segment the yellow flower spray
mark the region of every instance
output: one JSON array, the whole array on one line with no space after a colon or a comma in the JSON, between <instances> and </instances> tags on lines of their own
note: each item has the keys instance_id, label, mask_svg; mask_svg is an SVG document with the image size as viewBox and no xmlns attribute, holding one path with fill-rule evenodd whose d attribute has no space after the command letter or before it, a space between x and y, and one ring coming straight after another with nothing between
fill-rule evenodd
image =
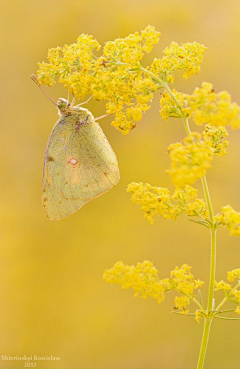
<instances>
[{"instance_id":1,"label":"yellow flower spray","mask_svg":"<svg viewBox=\"0 0 240 369\"><path fill-rule=\"evenodd\" d=\"M170 88L179 72L185 80L199 73L206 47L196 42L179 45L174 41L163 52L162 58L156 59L148 66L143 66L142 61L145 53L149 53L159 40L160 34L151 25L142 31L106 43L100 56L96 54L101 46L92 36L83 34L78 37L76 43L48 50L48 62L38 63L38 83L53 86L58 80L76 98L81 99L92 96L97 100L106 100L106 113L115 115L111 124L125 135L129 133L142 118L145 111L149 109L155 92L161 89L160 110L161 117L166 121L171 117L182 120L187 136L180 142L171 144L168 149L171 164L167 172L176 188L172 195L168 189L141 183L130 183L127 189L135 203L140 205L146 219L153 225L155 214L167 219L175 220L184 213L186 218L209 229L211 237L211 250L210 275L207 305L202 300L200 289L205 283L193 277L190 266L186 264L174 268L169 277L164 279L149 260L130 266L118 261L111 269L105 271L103 277L106 282L119 285L123 288L132 288L137 296L156 299L159 304L163 301L166 293L176 291L173 313L195 317L196 322L205 321L197 368L202 369L204 365L210 330L213 319L234 320L240 319L239 317L225 315L229 313L240 314L240 268L227 273L228 282L215 280L216 262L216 232L219 227L226 227L232 236L240 236L240 214L229 205L223 206L219 214L214 214L206 177L207 171L210 169L215 156L220 157L226 155L228 146L226 125L235 129L240 128L240 107L231 101L231 95L225 91L216 93L211 84L205 82L190 95L182 93ZM204 200L198 197L198 191L191 186L199 179L202 183ZM191 132L189 118L198 126L204 126L203 133ZM223 300L215 307L215 294L218 290L223 292ZM232 309L224 310L223 306L227 301L235 305Z\"/></svg>"}]
</instances>

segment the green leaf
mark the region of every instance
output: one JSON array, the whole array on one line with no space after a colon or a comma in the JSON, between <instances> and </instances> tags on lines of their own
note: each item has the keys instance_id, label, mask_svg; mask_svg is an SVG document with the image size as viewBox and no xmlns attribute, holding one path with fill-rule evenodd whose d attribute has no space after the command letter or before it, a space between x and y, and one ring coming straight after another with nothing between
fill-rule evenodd
<instances>
[{"instance_id":1,"label":"green leaf","mask_svg":"<svg viewBox=\"0 0 240 369\"><path fill-rule=\"evenodd\" d=\"M187 219L190 221L201 225L207 228L211 228L211 227L210 223L206 220L199 220Z\"/></svg>"}]
</instances>

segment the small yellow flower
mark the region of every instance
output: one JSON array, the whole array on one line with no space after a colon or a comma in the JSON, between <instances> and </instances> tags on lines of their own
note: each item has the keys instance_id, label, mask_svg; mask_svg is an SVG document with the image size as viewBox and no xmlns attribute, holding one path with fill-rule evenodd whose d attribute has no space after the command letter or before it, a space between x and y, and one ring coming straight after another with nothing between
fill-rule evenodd
<instances>
[{"instance_id":1,"label":"small yellow flower","mask_svg":"<svg viewBox=\"0 0 240 369\"><path fill-rule=\"evenodd\" d=\"M195 319L199 324L200 322L201 317L202 319L202 314L200 310L197 310L195 315Z\"/></svg>"},{"instance_id":2,"label":"small yellow flower","mask_svg":"<svg viewBox=\"0 0 240 369\"><path fill-rule=\"evenodd\" d=\"M183 314L187 314L189 311L190 310L186 309L190 304L190 298L186 296L182 295L184 296L176 296L174 302L175 306L177 309L181 309L183 313Z\"/></svg>"},{"instance_id":3,"label":"small yellow flower","mask_svg":"<svg viewBox=\"0 0 240 369\"><path fill-rule=\"evenodd\" d=\"M215 127L209 124L205 125L205 129L202 134L205 141L208 144L214 149L214 153L219 157L226 155L227 153L226 149L227 149L229 143L227 140L223 140L228 136L228 133L225 127Z\"/></svg>"},{"instance_id":4,"label":"small yellow flower","mask_svg":"<svg viewBox=\"0 0 240 369\"><path fill-rule=\"evenodd\" d=\"M236 310L234 311L238 314L240 314L240 306L237 306Z\"/></svg>"},{"instance_id":5,"label":"small yellow flower","mask_svg":"<svg viewBox=\"0 0 240 369\"><path fill-rule=\"evenodd\" d=\"M222 280L218 282L216 280L215 283L215 289L216 291L220 290L224 291L228 291L232 289L232 286L231 285L227 283Z\"/></svg>"},{"instance_id":6,"label":"small yellow flower","mask_svg":"<svg viewBox=\"0 0 240 369\"><path fill-rule=\"evenodd\" d=\"M236 279L240 279L240 269L235 269L233 270L228 272L227 275L227 279L231 282L235 281Z\"/></svg>"},{"instance_id":7,"label":"small yellow flower","mask_svg":"<svg viewBox=\"0 0 240 369\"><path fill-rule=\"evenodd\" d=\"M236 301L236 302L240 304L240 291L236 290L232 292L232 294L234 297Z\"/></svg>"}]
</instances>

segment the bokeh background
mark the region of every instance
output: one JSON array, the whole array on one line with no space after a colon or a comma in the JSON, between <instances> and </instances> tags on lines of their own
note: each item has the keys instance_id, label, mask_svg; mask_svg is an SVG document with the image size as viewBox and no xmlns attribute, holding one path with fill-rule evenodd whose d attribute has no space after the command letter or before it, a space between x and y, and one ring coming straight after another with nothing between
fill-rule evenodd
<instances>
[{"instance_id":1,"label":"bokeh background","mask_svg":"<svg viewBox=\"0 0 240 369\"><path fill-rule=\"evenodd\" d=\"M240 104L240 1L206 0L199 1L185 0L125 0L77 1L73 0L1 1L1 138L1 195L0 218L1 235L0 258L0 355L48 355L61 356L60 362L38 362L38 369L160 369L183 369L196 367L203 324L198 325L193 319L170 314L173 306L174 293L161 305L151 300L134 299L132 291L109 285L102 281L102 272L120 260L131 265L146 259L153 261L163 278L177 265L187 263L193 266L193 272L196 277L207 281L209 276L209 235L207 230L182 218L175 222L158 218L153 227L144 219L141 211L131 200L125 189L130 181L141 181L174 189L165 171L169 163L167 145L184 137L185 133L181 121L163 122L159 114L159 94L156 95L152 109L146 113L143 120L128 136L124 137L110 125L111 119L107 118L100 123L118 157L121 174L121 182L109 192L89 203L75 214L60 222L51 222L44 215L40 199L41 193L43 159L47 140L53 125L57 119L56 109L28 77L37 70L36 62L45 60L48 48L74 42L80 33L93 34L100 43L138 31L151 24L163 33L160 42L145 60L146 64L154 57L161 56L163 49L173 40L178 42L197 41L208 46L200 74L186 82L178 78L174 87L189 93L203 81L212 82L216 91L227 89ZM240 210L239 132L230 132L229 155L215 161L208 177L215 213L222 205L231 204L236 210ZM239 323L216 320L212 327L205 369L240 369L239 352ZM227 271L240 267L240 242L221 229L218 234L217 279L225 278ZM95 116L104 115L104 103L91 101L88 106ZM53 99L68 96L61 86L47 90ZM0 360L0 369L23 368L23 362L5 362Z\"/></svg>"}]
</instances>

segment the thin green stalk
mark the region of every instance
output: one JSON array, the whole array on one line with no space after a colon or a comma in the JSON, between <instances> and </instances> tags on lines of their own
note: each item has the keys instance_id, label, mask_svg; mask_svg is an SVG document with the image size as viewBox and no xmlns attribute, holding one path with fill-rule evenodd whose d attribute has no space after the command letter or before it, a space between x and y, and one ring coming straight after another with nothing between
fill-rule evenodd
<instances>
[{"instance_id":1,"label":"thin green stalk","mask_svg":"<svg viewBox=\"0 0 240 369\"><path fill-rule=\"evenodd\" d=\"M197 369L203 369L208 344L209 336L212 320L213 319L209 316L211 311L212 309L213 311L214 283L215 279L216 261L216 229L212 228L214 229L211 229L211 259L210 272L209 289L208 298L207 315L208 315L205 319L201 345L199 356Z\"/></svg>"},{"instance_id":2,"label":"thin green stalk","mask_svg":"<svg viewBox=\"0 0 240 369\"><path fill-rule=\"evenodd\" d=\"M214 216L212 204L207 182L206 176L203 176L201 180L202 180L202 185L209 212L210 222L211 220L211 226L210 230L211 234L211 252L210 273L208 299L207 312L208 316L213 308L214 294L214 288L216 265L216 230L214 226ZM201 346L199 356L197 369L202 369L204 365L209 336L212 319L208 317L204 319L205 320ZM185 129L189 137L191 137L191 132L187 118L183 117Z\"/></svg>"},{"instance_id":3,"label":"thin green stalk","mask_svg":"<svg viewBox=\"0 0 240 369\"><path fill-rule=\"evenodd\" d=\"M208 296L207 317L205 318L204 327L199 357L197 369L203 369L206 353L212 319L210 316L211 310L213 310L214 288L215 277L216 263L216 229L214 223L214 214L210 195L207 182L206 176L202 176L202 185L204 193L208 208L211 225L210 231L211 233L211 259L210 268L209 291ZM166 82L164 82L156 76L151 72L147 70L142 67L143 72L149 75L162 87L167 91L176 104L180 113L181 113L184 123L184 125L187 135L192 138L193 144L194 142L192 136L190 127L188 121L188 119L183 112L181 107L176 97Z\"/></svg>"},{"instance_id":4,"label":"thin green stalk","mask_svg":"<svg viewBox=\"0 0 240 369\"><path fill-rule=\"evenodd\" d=\"M213 228L214 224L214 216L212 204L208 187L206 176L201 177L202 185L204 192L208 207L210 220Z\"/></svg>"},{"instance_id":5,"label":"thin green stalk","mask_svg":"<svg viewBox=\"0 0 240 369\"><path fill-rule=\"evenodd\" d=\"M203 369L207 348L212 319L209 317L211 310L213 310L214 288L216 265L216 230L214 226L214 216L212 204L207 182L206 176L202 176L202 185L209 212L209 215L211 223L211 257L210 272L209 289L208 298L207 317L205 318L204 327L201 345L199 356L197 369ZM181 106L179 104L176 97L167 84L164 84L164 87L169 94L175 102L179 110L182 112ZM190 128L187 117L182 113L182 115L186 132L189 137L192 137Z\"/></svg>"},{"instance_id":6,"label":"thin green stalk","mask_svg":"<svg viewBox=\"0 0 240 369\"><path fill-rule=\"evenodd\" d=\"M216 229L212 228L214 229L211 229L211 259L210 272L209 289L208 300L208 304L207 308L209 314L212 309L213 311L213 307L214 289L215 276L216 266Z\"/></svg>"},{"instance_id":7,"label":"thin green stalk","mask_svg":"<svg viewBox=\"0 0 240 369\"><path fill-rule=\"evenodd\" d=\"M208 344L210 329L212 321L212 319L208 318L206 318L204 322L204 328L202 338L201 345L198 362L197 369L202 369L204 366L205 358Z\"/></svg>"},{"instance_id":8,"label":"thin green stalk","mask_svg":"<svg viewBox=\"0 0 240 369\"><path fill-rule=\"evenodd\" d=\"M200 311L205 314L205 311L203 307L196 298L192 298L192 301L195 302L195 303L199 308Z\"/></svg>"},{"instance_id":9,"label":"thin green stalk","mask_svg":"<svg viewBox=\"0 0 240 369\"><path fill-rule=\"evenodd\" d=\"M235 318L225 317L221 317L217 316L214 318L219 319L226 320L230 320L235 321L236 320L240 320L240 318Z\"/></svg>"}]
</instances>

